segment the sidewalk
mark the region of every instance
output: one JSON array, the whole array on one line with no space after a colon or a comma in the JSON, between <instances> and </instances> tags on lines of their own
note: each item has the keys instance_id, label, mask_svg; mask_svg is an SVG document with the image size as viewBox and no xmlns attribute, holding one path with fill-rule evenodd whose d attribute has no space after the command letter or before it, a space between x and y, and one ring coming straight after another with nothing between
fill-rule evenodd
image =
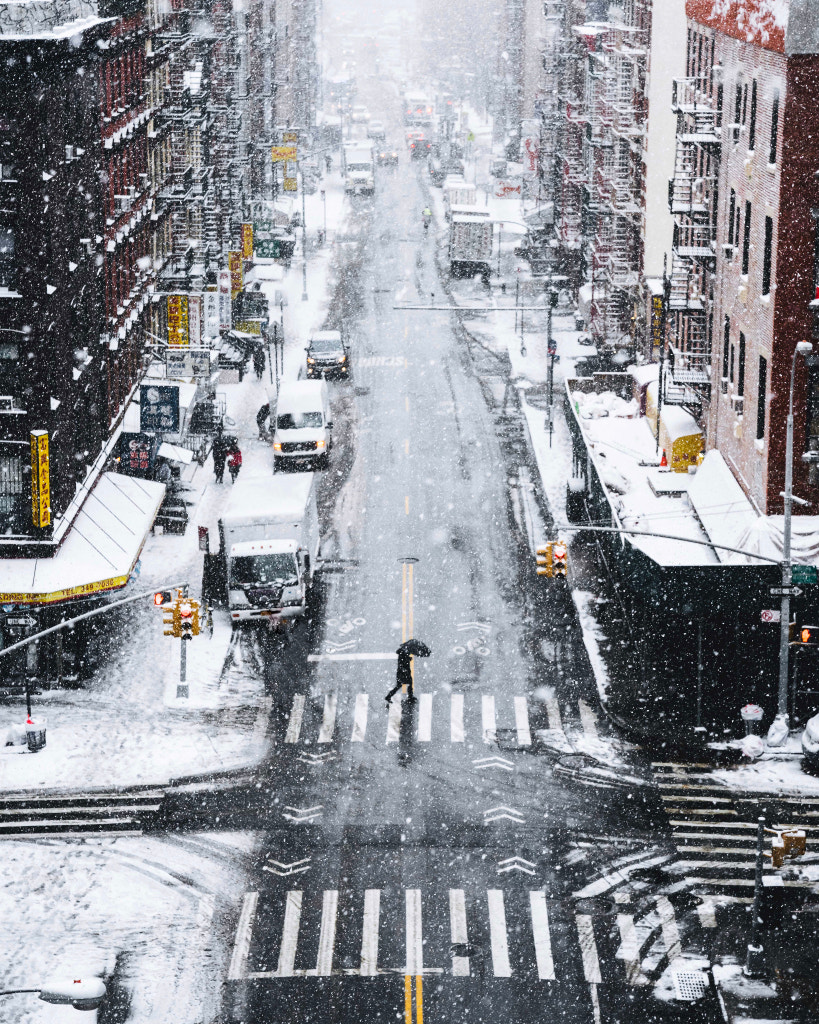
<instances>
[{"instance_id":1,"label":"sidewalk","mask_svg":"<svg viewBox=\"0 0 819 1024\"><path fill-rule=\"evenodd\" d=\"M48 690L32 696L34 718L47 721L47 746L35 754L20 746L0 747L0 790L60 790L167 784L170 779L256 764L265 752L270 701L264 696L264 681L253 656L253 639L239 645L225 611L214 611L212 637L205 630L187 645L188 699L177 698L181 641L163 636L162 613L147 599L100 617L96 640L102 666L81 690ZM217 521L230 495L231 481L215 484L211 461L193 468L190 519L185 535L149 535L142 552L138 573L120 596L163 588L170 583L187 581L193 598L201 597L202 563L197 527L208 527L212 547L217 543ZM303 301L303 264L300 250L282 281L264 284L265 291L282 290L288 298L284 311L274 310L285 319L284 377L297 378L304 361L304 349L309 331L323 325L333 291L332 237L343 227L345 214L342 178L335 172L326 184L328 239L321 248L307 248L307 301ZM270 366L260 382L251 371L239 383L237 371L223 371L217 389L226 393L226 429L238 438L243 457L242 476L273 476L270 444L259 439L255 414L276 390ZM308 242L323 225L324 205L319 192L306 197ZM18 702L1 705L0 734L25 720L25 704Z\"/></svg>"}]
</instances>

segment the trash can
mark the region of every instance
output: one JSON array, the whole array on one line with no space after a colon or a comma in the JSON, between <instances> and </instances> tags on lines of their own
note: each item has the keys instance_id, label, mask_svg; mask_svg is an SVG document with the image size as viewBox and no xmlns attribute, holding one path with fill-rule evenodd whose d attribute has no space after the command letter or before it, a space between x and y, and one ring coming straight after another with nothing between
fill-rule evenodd
<instances>
[{"instance_id":1,"label":"trash can","mask_svg":"<svg viewBox=\"0 0 819 1024\"><path fill-rule=\"evenodd\" d=\"M46 720L42 719L35 721L28 717L25 724L27 745L30 752L35 752L40 750L46 746Z\"/></svg>"},{"instance_id":2,"label":"trash can","mask_svg":"<svg viewBox=\"0 0 819 1024\"><path fill-rule=\"evenodd\" d=\"M747 704L741 708L741 717L745 726L745 735L756 735L759 731L761 722L763 715L763 711L760 706L753 704Z\"/></svg>"}]
</instances>

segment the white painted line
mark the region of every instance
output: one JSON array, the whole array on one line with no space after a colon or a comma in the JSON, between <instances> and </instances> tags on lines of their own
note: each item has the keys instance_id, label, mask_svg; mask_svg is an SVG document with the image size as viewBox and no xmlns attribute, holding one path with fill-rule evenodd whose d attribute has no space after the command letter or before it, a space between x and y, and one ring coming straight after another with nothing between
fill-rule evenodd
<instances>
[{"instance_id":1,"label":"white painted line","mask_svg":"<svg viewBox=\"0 0 819 1024\"><path fill-rule=\"evenodd\" d=\"M487 744L497 743L495 703L495 697L491 695L482 695L482 722L483 742Z\"/></svg>"},{"instance_id":2,"label":"white painted line","mask_svg":"<svg viewBox=\"0 0 819 1024\"><path fill-rule=\"evenodd\" d=\"M467 923L464 890L449 889L450 922L451 926L451 941L452 945L468 943ZM470 964L469 957L452 954L452 975L457 976L470 976Z\"/></svg>"},{"instance_id":3,"label":"white painted line","mask_svg":"<svg viewBox=\"0 0 819 1024\"><path fill-rule=\"evenodd\" d=\"M294 969L300 922L302 902L302 891L291 890L287 893L285 909L285 914L278 966L274 976L281 978L294 976Z\"/></svg>"},{"instance_id":4,"label":"white painted line","mask_svg":"<svg viewBox=\"0 0 819 1024\"><path fill-rule=\"evenodd\" d=\"M360 974L364 976L374 976L378 974L378 968L377 964L379 943L380 904L380 889L367 889L365 893Z\"/></svg>"},{"instance_id":5,"label":"white painted line","mask_svg":"<svg viewBox=\"0 0 819 1024\"><path fill-rule=\"evenodd\" d=\"M463 694L451 694L451 742L464 742L465 737L464 728L464 698Z\"/></svg>"},{"instance_id":6,"label":"white painted line","mask_svg":"<svg viewBox=\"0 0 819 1024\"><path fill-rule=\"evenodd\" d=\"M598 741L599 737L597 730L597 718L593 710L584 700L580 699L578 702L581 723L584 733L589 740Z\"/></svg>"},{"instance_id":7,"label":"white painted line","mask_svg":"<svg viewBox=\"0 0 819 1024\"><path fill-rule=\"evenodd\" d=\"M615 958L623 960L628 984L633 986L644 985L648 983L648 978L642 973L640 954L640 941L637 935L632 915L618 914L617 919L621 939L621 943L615 954Z\"/></svg>"},{"instance_id":8,"label":"white painted line","mask_svg":"<svg viewBox=\"0 0 819 1024\"><path fill-rule=\"evenodd\" d=\"M529 723L527 703L525 696L514 696L514 702L517 737L518 746L530 746L532 742Z\"/></svg>"},{"instance_id":9,"label":"white painted line","mask_svg":"<svg viewBox=\"0 0 819 1024\"><path fill-rule=\"evenodd\" d=\"M432 710L433 695L429 693L425 693L420 696L418 730L418 734L417 738L419 742L431 742Z\"/></svg>"},{"instance_id":10,"label":"white painted line","mask_svg":"<svg viewBox=\"0 0 819 1024\"><path fill-rule=\"evenodd\" d=\"M397 699L393 698L389 708L388 723L386 739L386 743L391 743L398 742L400 733L401 714L402 712L400 697Z\"/></svg>"},{"instance_id":11,"label":"white painted line","mask_svg":"<svg viewBox=\"0 0 819 1024\"><path fill-rule=\"evenodd\" d=\"M328 743L332 742L335 726L337 706L337 697L336 693L327 693L325 697L322 723L318 739L318 743Z\"/></svg>"},{"instance_id":12,"label":"white painted line","mask_svg":"<svg viewBox=\"0 0 819 1024\"><path fill-rule=\"evenodd\" d=\"M490 936L494 977L511 977L512 973L509 957L504 899L503 890L487 890L489 914Z\"/></svg>"},{"instance_id":13,"label":"white painted line","mask_svg":"<svg viewBox=\"0 0 819 1024\"><path fill-rule=\"evenodd\" d=\"M591 1002L592 1002L594 1024L602 1024L602 1018L599 1001L599 997L596 983L590 983L589 985Z\"/></svg>"},{"instance_id":14,"label":"white painted line","mask_svg":"<svg viewBox=\"0 0 819 1024\"><path fill-rule=\"evenodd\" d=\"M338 903L338 890L332 890L324 891L323 898L318 950L315 976L326 977L332 975L332 965L335 940Z\"/></svg>"},{"instance_id":15,"label":"white painted line","mask_svg":"<svg viewBox=\"0 0 819 1024\"><path fill-rule=\"evenodd\" d=\"M305 700L305 696L300 693L294 696L287 729L285 737L285 743L294 744L298 742L300 734L304 710Z\"/></svg>"},{"instance_id":16,"label":"white painted line","mask_svg":"<svg viewBox=\"0 0 819 1024\"><path fill-rule=\"evenodd\" d=\"M585 980L592 985L602 984L602 981L596 943L594 935L591 915L579 915L575 916L583 964Z\"/></svg>"},{"instance_id":17,"label":"white painted line","mask_svg":"<svg viewBox=\"0 0 819 1024\"><path fill-rule=\"evenodd\" d=\"M365 693L359 693L356 698L352 738L352 742L363 742L365 737L367 725L368 703L369 695Z\"/></svg>"},{"instance_id":18,"label":"white painted line","mask_svg":"<svg viewBox=\"0 0 819 1024\"><path fill-rule=\"evenodd\" d=\"M536 890L530 892L530 906L538 976L540 980L556 980L552 953L546 900L544 891Z\"/></svg>"},{"instance_id":19,"label":"white painted line","mask_svg":"<svg viewBox=\"0 0 819 1024\"><path fill-rule=\"evenodd\" d=\"M697 908L697 912L700 920L701 927L706 928L717 928L715 906L712 902L707 900L700 903Z\"/></svg>"},{"instance_id":20,"label":"white painted line","mask_svg":"<svg viewBox=\"0 0 819 1024\"><path fill-rule=\"evenodd\" d=\"M308 662L329 661L357 661L380 660L397 660L397 654L388 652L382 653L355 652L357 653L339 654L311 654L307 657Z\"/></svg>"},{"instance_id":21,"label":"white painted line","mask_svg":"<svg viewBox=\"0 0 819 1024\"><path fill-rule=\"evenodd\" d=\"M545 702L549 725L549 729L556 732L563 732L563 725L558 700L554 697L546 697Z\"/></svg>"},{"instance_id":22,"label":"white painted line","mask_svg":"<svg viewBox=\"0 0 819 1024\"><path fill-rule=\"evenodd\" d=\"M660 917L663 940L667 950L669 966L673 965L674 961L681 957L681 941L673 907L667 896L659 896L656 900L656 906Z\"/></svg>"},{"instance_id":23,"label":"white painted line","mask_svg":"<svg viewBox=\"0 0 819 1024\"><path fill-rule=\"evenodd\" d=\"M272 698L268 696L264 696L261 700L253 728L252 741L253 745L259 745L263 743L267 734L272 705Z\"/></svg>"},{"instance_id":24,"label":"white painted line","mask_svg":"<svg viewBox=\"0 0 819 1024\"><path fill-rule=\"evenodd\" d=\"M423 945L422 922L421 893L420 889L407 889L406 894L406 974L413 976L423 975Z\"/></svg>"},{"instance_id":25,"label":"white painted line","mask_svg":"<svg viewBox=\"0 0 819 1024\"><path fill-rule=\"evenodd\" d=\"M249 892L244 894L228 974L228 981L244 980L252 935L252 929L258 901L258 892Z\"/></svg>"}]
</instances>

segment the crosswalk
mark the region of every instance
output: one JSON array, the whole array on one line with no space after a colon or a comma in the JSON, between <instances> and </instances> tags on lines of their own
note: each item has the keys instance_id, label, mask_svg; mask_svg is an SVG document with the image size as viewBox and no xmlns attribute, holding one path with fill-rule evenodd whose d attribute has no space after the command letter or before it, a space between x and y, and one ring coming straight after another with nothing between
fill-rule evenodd
<instances>
[{"instance_id":1,"label":"crosswalk","mask_svg":"<svg viewBox=\"0 0 819 1024\"><path fill-rule=\"evenodd\" d=\"M286 745L327 746L342 740L354 743L374 742L393 744L409 736L419 743L446 742L457 745L477 741L488 744L529 749L538 741L564 749L572 749L566 733L576 731L595 744L600 739L600 724L592 705L579 699L576 721L565 724L566 712L553 696L533 701L524 694L507 695L422 692L414 705L396 698L387 707L382 696L360 691L344 701L337 691L313 696L301 692L294 695L278 735L273 737Z\"/></svg>"},{"instance_id":2,"label":"crosswalk","mask_svg":"<svg viewBox=\"0 0 819 1024\"><path fill-rule=\"evenodd\" d=\"M244 894L228 974L228 981L342 976L368 978L400 975L562 981L599 985L610 983L645 986L681 956L680 937L672 904L665 896L631 907L628 893L619 893L615 912L600 913L580 903L549 899L543 889L509 889L426 891L419 888L395 889L369 888L363 891L291 889L270 895L256 891Z\"/></svg>"},{"instance_id":3,"label":"crosswalk","mask_svg":"<svg viewBox=\"0 0 819 1024\"><path fill-rule=\"evenodd\" d=\"M758 816L763 810L770 827L797 824L807 832L809 845L812 838L819 839L819 799L782 797L771 794L745 794L724 785L713 777L711 765L694 763L654 762L652 769L672 831L677 857L671 868L672 872L684 878L689 889L701 898L700 919L705 927L716 927L715 902L751 902L754 890ZM766 885L800 886L814 883L785 879L766 859L763 880Z\"/></svg>"}]
</instances>

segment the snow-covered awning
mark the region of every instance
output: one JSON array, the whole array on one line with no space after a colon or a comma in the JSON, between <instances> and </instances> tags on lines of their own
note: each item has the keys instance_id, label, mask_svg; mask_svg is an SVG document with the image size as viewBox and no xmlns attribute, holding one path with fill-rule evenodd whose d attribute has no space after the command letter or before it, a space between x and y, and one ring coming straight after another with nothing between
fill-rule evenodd
<instances>
[{"instance_id":1,"label":"snow-covered awning","mask_svg":"<svg viewBox=\"0 0 819 1024\"><path fill-rule=\"evenodd\" d=\"M53 604L76 598L118 589L127 584L164 496L164 484L109 472L102 474L78 513L64 542L53 558L5 559L0 562L0 604Z\"/></svg>"},{"instance_id":2,"label":"snow-covered awning","mask_svg":"<svg viewBox=\"0 0 819 1024\"><path fill-rule=\"evenodd\" d=\"M187 465L193 463L194 453L190 449L164 441L159 447L157 455L170 461L178 462Z\"/></svg>"}]
</instances>

